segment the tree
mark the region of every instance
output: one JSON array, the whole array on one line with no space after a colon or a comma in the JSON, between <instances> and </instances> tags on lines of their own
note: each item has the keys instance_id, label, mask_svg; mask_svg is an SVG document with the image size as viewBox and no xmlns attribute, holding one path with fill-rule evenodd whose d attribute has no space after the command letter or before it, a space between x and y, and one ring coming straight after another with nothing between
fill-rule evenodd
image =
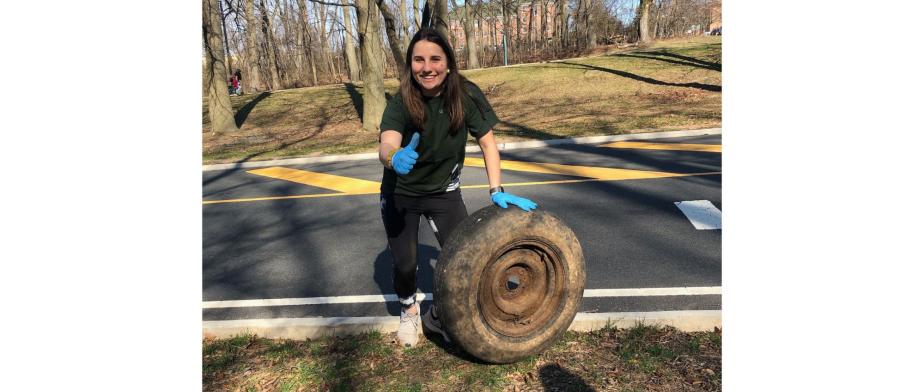
<instances>
[{"instance_id":1,"label":"tree","mask_svg":"<svg viewBox=\"0 0 924 392\"><path fill-rule=\"evenodd\" d=\"M345 33L344 42L347 64L349 71L349 79L354 82L359 80L359 72L353 41L353 31L351 17L351 11L347 0L341 0L341 4L344 4L343 11Z\"/></svg>"},{"instance_id":2,"label":"tree","mask_svg":"<svg viewBox=\"0 0 924 392\"><path fill-rule=\"evenodd\" d=\"M304 0L298 0L299 16L299 24L302 50L301 51L308 61L311 72L313 84L315 86L319 84L317 73L316 61L315 61L313 53L311 49L312 37L307 26L307 8Z\"/></svg>"},{"instance_id":3,"label":"tree","mask_svg":"<svg viewBox=\"0 0 924 392\"><path fill-rule=\"evenodd\" d=\"M464 0L463 26L465 37L465 48L467 69L476 69L481 67L477 55L477 49L475 44L476 38L474 33L472 20L474 17L470 4L470 0Z\"/></svg>"},{"instance_id":4,"label":"tree","mask_svg":"<svg viewBox=\"0 0 924 392\"><path fill-rule=\"evenodd\" d=\"M639 40L642 44L646 44L650 42L649 29L649 13L651 4L651 0L641 0L639 7Z\"/></svg>"},{"instance_id":5,"label":"tree","mask_svg":"<svg viewBox=\"0 0 924 392\"><path fill-rule=\"evenodd\" d=\"M443 35L444 38L448 40L450 36L448 28L449 25L448 8L447 0L426 0L431 2L432 17L430 23L430 27L435 27L438 32Z\"/></svg>"},{"instance_id":6,"label":"tree","mask_svg":"<svg viewBox=\"0 0 924 392\"><path fill-rule=\"evenodd\" d=\"M560 8L559 19L560 26L558 30L559 32L559 43L561 48L563 49L567 47L568 33L568 0L559 0Z\"/></svg>"},{"instance_id":7,"label":"tree","mask_svg":"<svg viewBox=\"0 0 924 392\"><path fill-rule=\"evenodd\" d=\"M406 0L399 0L398 7L399 12L399 17L401 32L401 51L406 52L410 40L409 31L409 22L407 16L407 9Z\"/></svg>"},{"instance_id":8,"label":"tree","mask_svg":"<svg viewBox=\"0 0 924 392\"><path fill-rule=\"evenodd\" d=\"M363 129L372 132L378 132L380 122L386 105L384 83L384 63L383 50L381 42L381 29L375 0L354 0L357 14L357 28L360 42L361 64L361 75L363 82L363 108L362 119Z\"/></svg>"},{"instance_id":9,"label":"tree","mask_svg":"<svg viewBox=\"0 0 924 392\"><path fill-rule=\"evenodd\" d=\"M224 59L224 49L219 31L220 27L218 0L203 0L202 6L203 24L203 41L206 65L204 77L207 82L207 86L209 106L209 114L212 132L218 134L239 131L235 121L228 93L226 81L229 74Z\"/></svg>"},{"instance_id":10,"label":"tree","mask_svg":"<svg viewBox=\"0 0 924 392\"><path fill-rule=\"evenodd\" d=\"M397 35L395 18L388 7L384 0L376 0L376 4L382 15L385 25L387 38L397 69L396 73L399 78L405 66L404 54L401 49L401 44Z\"/></svg>"},{"instance_id":11,"label":"tree","mask_svg":"<svg viewBox=\"0 0 924 392\"><path fill-rule=\"evenodd\" d=\"M281 86L276 58L276 46L274 38L274 31L265 4L265 0L259 0L259 4L262 20L262 28L267 48L267 53L269 61L268 65L271 78L271 84L269 87L270 90L280 88Z\"/></svg>"},{"instance_id":12,"label":"tree","mask_svg":"<svg viewBox=\"0 0 924 392\"><path fill-rule=\"evenodd\" d=\"M252 93L256 92L262 83L262 80L259 68L259 54L257 48L257 31L255 19L253 14L254 8L254 4L253 0L244 0L245 13L246 33L246 53L249 75L245 75L245 79L249 82L244 84L247 90Z\"/></svg>"}]
</instances>

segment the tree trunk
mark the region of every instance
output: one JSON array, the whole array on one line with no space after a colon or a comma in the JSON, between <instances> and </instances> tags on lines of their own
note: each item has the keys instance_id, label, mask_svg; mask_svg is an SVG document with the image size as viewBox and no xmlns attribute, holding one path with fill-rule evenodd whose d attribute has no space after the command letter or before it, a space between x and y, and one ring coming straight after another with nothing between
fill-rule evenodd
<instances>
[{"instance_id":1,"label":"tree trunk","mask_svg":"<svg viewBox=\"0 0 924 392\"><path fill-rule=\"evenodd\" d=\"M336 76L334 67L330 57L330 45L327 33L327 17L325 5L317 2L315 5L315 9L319 22L318 31L320 39L319 44L321 52L321 59L327 68L332 82Z\"/></svg>"},{"instance_id":2,"label":"tree trunk","mask_svg":"<svg viewBox=\"0 0 924 392\"><path fill-rule=\"evenodd\" d=\"M387 38L390 49L396 65L396 74L400 77L401 74L405 67L404 54L406 53L402 53L399 39L397 35L395 23L395 18L391 11L388 7L384 0L376 0L377 6L384 20Z\"/></svg>"},{"instance_id":3,"label":"tree trunk","mask_svg":"<svg viewBox=\"0 0 924 392\"><path fill-rule=\"evenodd\" d=\"M262 16L262 28L267 46L267 51L269 62L269 68L271 79L271 84L268 89L272 90L277 89L281 87L276 56L276 46L274 36L274 30L265 5L265 0L260 0L259 5Z\"/></svg>"},{"instance_id":4,"label":"tree trunk","mask_svg":"<svg viewBox=\"0 0 924 392\"><path fill-rule=\"evenodd\" d=\"M351 9L347 0L339 0L344 5L343 9L344 25L346 34L344 38L345 57L349 71L349 78L351 82L359 81L359 68L357 62L355 49L353 43L353 33L351 13Z\"/></svg>"},{"instance_id":5,"label":"tree trunk","mask_svg":"<svg viewBox=\"0 0 924 392\"><path fill-rule=\"evenodd\" d=\"M290 30L286 10L278 0L275 4L275 13L279 16L283 30L283 41L279 46L283 49L277 56L277 63L279 64L280 76L283 86L290 86L292 81L288 65L290 59L284 57L283 54L287 54L290 42Z\"/></svg>"},{"instance_id":6,"label":"tree trunk","mask_svg":"<svg viewBox=\"0 0 924 392\"><path fill-rule=\"evenodd\" d=\"M246 43L246 51L248 64L247 68L248 74L242 75L247 82L244 82L245 90L251 93L255 93L262 84L262 79L259 68L259 54L257 48L257 25L253 14L254 8L253 0L244 0L245 14L245 20L247 28Z\"/></svg>"},{"instance_id":7,"label":"tree trunk","mask_svg":"<svg viewBox=\"0 0 924 392\"><path fill-rule=\"evenodd\" d=\"M377 133L386 104L384 84L384 63L383 50L380 39L381 31L378 15L375 11L377 7L375 0L355 0L361 57L361 70L363 82L363 105L362 122L364 130Z\"/></svg>"},{"instance_id":8,"label":"tree trunk","mask_svg":"<svg viewBox=\"0 0 924 392\"><path fill-rule=\"evenodd\" d=\"M421 10L419 6L420 1L427 1L425 0L411 0L413 5L415 22L416 26L416 30L419 31L421 27L421 22L422 24L421 17L422 15Z\"/></svg>"},{"instance_id":9,"label":"tree trunk","mask_svg":"<svg viewBox=\"0 0 924 392\"><path fill-rule=\"evenodd\" d=\"M563 50L567 47L568 37L568 4L567 0L560 0L560 29L559 31L560 45Z\"/></svg>"},{"instance_id":10,"label":"tree trunk","mask_svg":"<svg viewBox=\"0 0 924 392\"><path fill-rule=\"evenodd\" d=\"M585 26L587 30L587 37L586 46L588 49L592 49L596 47L596 29L593 25L593 0L586 0L586 6L587 6L585 22Z\"/></svg>"},{"instance_id":11,"label":"tree trunk","mask_svg":"<svg viewBox=\"0 0 924 392\"><path fill-rule=\"evenodd\" d=\"M639 7L639 41L644 44L650 43L649 31L648 33L649 16L649 12L651 3L651 0L641 0Z\"/></svg>"},{"instance_id":12,"label":"tree trunk","mask_svg":"<svg viewBox=\"0 0 924 392\"><path fill-rule=\"evenodd\" d=\"M536 1L532 0L530 3L530 8L527 26L528 27L527 36L527 44L530 51L532 51L534 44L534 32L533 34L534 26L534 22L535 7Z\"/></svg>"},{"instance_id":13,"label":"tree trunk","mask_svg":"<svg viewBox=\"0 0 924 392\"><path fill-rule=\"evenodd\" d=\"M503 32L502 37L500 44L502 47L499 49L503 51L508 51L508 48L511 42L510 30L511 26L510 3L507 3L502 0L501 4L502 10L503 21L502 32Z\"/></svg>"},{"instance_id":14,"label":"tree trunk","mask_svg":"<svg viewBox=\"0 0 924 392\"><path fill-rule=\"evenodd\" d=\"M467 60L467 69L476 69L481 67L478 60L477 53L475 34L473 31L472 20L474 16L469 4L470 0L464 0L464 12L463 25L466 43L465 45Z\"/></svg>"},{"instance_id":15,"label":"tree trunk","mask_svg":"<svg viewBox=\"0 0 924 392\"><path fill-rule=\"evenodd\" d=\"M514 17L515 25L515 36L514 47L517 59L519 59L519 50L521 46L521 17L519 0L514 0L512 4L513 8ZM509 44L509 38L508 41Z\"/></svg>"},{"instance_id":16,"label":"tree trunk","mask_svg":"<svg viewBox=\"0 0 924 392\"><path fill-rule=\"evenodd\" d=\"M218 6L218 11L219 19L221 26L222 35L224 43L224 53L226 61L226 65L230 74L232 69L232 61L230 53L230 46L228 43L228 35L226 25L225 17L225 13L220 0L217 2Z\"/></svg>"},{"instance_id":17,"label":"tree trunk","mask_svg":"<svg viewBox=\"0 0 924 392\"><path fill-rule=\"evenodd\" d=\"M442 34L445 39L449 40L450 36L448 28L449 25L448 8L447 0L429 0L432 1L433 17L431 21L431 26L435 27L438 32Z\"/></svg>"},{"instance_id":18,"label":"tree trunk","mask_svg":"<svg viewBox=\"0 0 924 392\"><path fill-rule=\"evenodd\" d=\"M547 10L548 6L546 0L541 0L540 3L541 12L540 17L540 31L538 39L539 39L539 47L543 49L546 47L547 29Z\"/></svg>"},{"instance_id":19,"label":"tree trunk","mask_svg":"<svg viewBox=\"0 0 924 392\"><path fill-rule=\"evenodd\" d=\"M234 132L239 130L235 122L227 87L227 78L228 72L224 59L222 40L219 30L220 26L218 0L203 0L202 6L203 26L203 43L205 51L206 67L204 77L207 81L208 87L209 116L211 125L211 129L214 134L222 134L228 132Z\"/></svg>"},{"instance_id":20,"label":"tree trunk","mask_svg":"<svg viewBox=\"0 0 924 392\"><path fill-rule=\"evenodd\" d=\"M302 48L302 52L306 58L311 71L313 86L319 85L318 80L314 56L311 48L311 44L313 40L307 25L307 9L305 0L297 0L299 11L299 25L300 35L304 44Z\"/></svg>"},{"instance_id":21,"label":"tree trunk","mask_svg":"<svg viewBox=\"0 0 924 392\"><path fill-rule=\"evenodd\" d=\"M406 0L400 0L398 4L399 12L399 17L401 32L401 51L405 53L409 44L410 39L409 34L409 23L406 12L407 10Z\"/></svg>"}]
</instances>

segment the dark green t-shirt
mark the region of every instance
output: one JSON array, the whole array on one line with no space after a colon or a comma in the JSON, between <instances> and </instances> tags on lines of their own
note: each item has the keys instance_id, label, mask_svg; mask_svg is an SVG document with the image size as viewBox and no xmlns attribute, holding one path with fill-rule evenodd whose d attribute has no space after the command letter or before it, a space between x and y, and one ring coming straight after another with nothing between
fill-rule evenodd
<instances>
[{"instance_id":1,"label":"dark green t-shirt","mask_svg":"<svg viewBox=\"0 0 924 392\"><path fill-rule=\"evenodd\" d=\"M397 131L402 134L402 147L408 144L415 132L420 132L420 141L416 150L420 156L408 175L399 176L393 169L384 169L381 189L382 193L393 193L416 196L441 193L458 189L460 176L465 156L467 133L478 139L485 135L499 120L481 90L474 84L466 83L467 94L463 96L464 127L468 132L458 131L454 137L450 132L450 118L442 96L425 98L426 115L427 119L422 132L414 126L403 103L400 92L387 103L380 126L382 132L389 130Z\"/></svg>"}]
</instances>

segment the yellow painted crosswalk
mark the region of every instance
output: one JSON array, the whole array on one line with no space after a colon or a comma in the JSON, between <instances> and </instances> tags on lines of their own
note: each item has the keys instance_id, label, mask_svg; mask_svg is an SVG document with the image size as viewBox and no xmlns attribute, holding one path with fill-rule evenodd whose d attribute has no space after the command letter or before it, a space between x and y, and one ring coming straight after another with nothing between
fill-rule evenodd
<instances>
[{"instance_id":1,"label":"yellow painted crosswalk","mask_svg":"<svg viewBox=\"0 0 924 392\"><path fill-rule=\"evenodd\" d=\"M380 185L379 182L308 171L281 167L268 167L270 168L257 169L248 171L247 173L268 177L289 181L322 188L348 194L359 194L378 193Z\"/></svg>"},{"instance_id":2,"label":"yellow painted crosswalk","mask_svg":"<svg viewBox=\"0 0 924 392\"><path fill-rule=\"evenodd\" d=\"M588 166L558 164L507 160L501 160L502 171L512 171L579 177L579 179L567 179L513 183L504 183L504 187L572 183L595 181L616 181L708 175L718 174L721 172L687 173L680 173ZM285 196L275 196L219 200L206 200L202 204L235 203L242 202L272 200L378 194L381 182L283 167L269 167L247 171L247 173L306 185L334 191L334 193L327 193ZM600 147L619 148L631 148L665 150L702 151L721 153L721 145L632 142L616 142L602 145ZM481 158L465 157L464 166L484 168L486 163ZM485 188L486 184L464 186L461 188Z\"/></svg>"},{"instance_id":3,"label":"yellow painted crosswalk","mask_svg":"<svg viewBox=\"0 0 924 392\"><path fill-rule=\"evenodd\" d=\"M529 162L501 160L501 170L517 171L548 174L566 175L606 180L620 180L643 179L683 176L686 174L664 172L585 166ZM465 160L465 166L478 167L484 167L484 160L480 158L473 158L467 157Z\"/></svg>"},{"instance_id":4,"label":"yellow painted crosswalk","mask_svg":"<svg viewBox=\"0 0 924 392\"><path fill-rule=\"evenodd\" d=\"M681 151L689 151L712 152L721 153L722 146L719 144L693 144L671 143L634 142L626 141L621 141L600 145L600 147L632 149L664 150Z\"/></svg>"}]
</instances>

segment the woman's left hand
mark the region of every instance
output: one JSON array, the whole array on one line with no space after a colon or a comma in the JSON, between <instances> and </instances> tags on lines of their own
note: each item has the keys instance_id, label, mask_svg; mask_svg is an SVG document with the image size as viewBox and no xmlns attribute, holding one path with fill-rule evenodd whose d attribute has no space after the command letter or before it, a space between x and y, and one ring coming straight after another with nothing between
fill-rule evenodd
<instances>
[{"instance_id":1,"label":"woman's left hand","mask_svg":"<svg viewBox=\"0 0 924 392\"><path fill-rule=\"evenodd\" d=\"M530 200L509 193L501 192L497 192L491 195L492 202L502 208L507 208L508 203L519 207L525 211L529 211L536 208L537 204Z\"/></svg>"}]
</instances>

